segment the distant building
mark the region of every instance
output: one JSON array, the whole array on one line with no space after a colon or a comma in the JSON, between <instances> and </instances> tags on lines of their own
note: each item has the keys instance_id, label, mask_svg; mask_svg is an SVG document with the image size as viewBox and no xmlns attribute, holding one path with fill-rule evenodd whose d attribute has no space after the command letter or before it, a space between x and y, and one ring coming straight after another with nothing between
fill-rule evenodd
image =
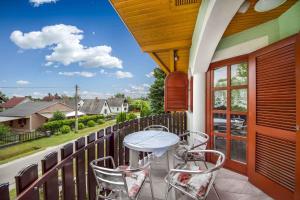
<instances>
[{"instance_id":1,"label":"distant building","mask_svg":"<svg viewBox=\"0 0 300 200\"><path fill-rule=\"evenodd\" d=\"M113 113L128 112L128 104L126 99L124 98L119 98L113 97L115 98L109 98L107 101L111 111Z\"/></svg>"},{"instance_id":2,"label":"distant building","mask_svg":"<svg viewBox=\"0 0 300 200\"><path fill-rule=\"evenodd\" d=\"M12 97L12 98L7 101L7 102L0 104L0 111L3 111L14 107L18 105L24 103L29 102L32 100L28 97Z\"/></svg>"},{"instance_id":3,"label":"distant building","mask_svg":"<svg viewBox=\"0 0 300 200\"><path fill-rule=\"evenodd\" d=\"M75 110L76 109L75 98L63 98L57 102L60 102L67 105L67 106L71 107ZM80 110L80 109L83 105L84 101L81 99L79 99L77 103L78 107L78 110Z\"/></svg>"},{"instance_id":4,"label":"distant building","mask_svg":"<svg viewBox=\"0 0 300 200\"><path fill-rule=\"evenodd\" d=\"M62 98L57 94L53 95L50 93L49 92L48 96L43 97L42 100L43 101L50 101L61 100Z\"/></svg>"},{"instance_id":5,"label":"distant building","mask_svg":"<svg viewBox=\"0 0 300 200\"><path fill-rule=\"evenodd\" d=\"M106 116L107 115L111 113L110 107L109 106L107 100L103 99L100 99L96 98L94 99L87 99L83 100L83 104L79 110L82 112L87 114L90 115L102 114Z\"/></svg>"},{"instance_id":6,"label":"distant building","mask_svg":"<svg viewBox=\"0 0 300 200\"><path fill-rule=\"evenodd\" d=\"M75 114L74 109L62 103L53 101L49 102L41 101L39 102L29 102L23 103L18 105L13 108L0 112L0 123L6 124L6 125L10 126L13 131L22 133L23 132L31 132L42 126L46 122L53 117L53 112L60 111L64 113L69 117L74 117ZM84 113L79 112L79 115L83 115Z\"/></svg>"}]
</instances>

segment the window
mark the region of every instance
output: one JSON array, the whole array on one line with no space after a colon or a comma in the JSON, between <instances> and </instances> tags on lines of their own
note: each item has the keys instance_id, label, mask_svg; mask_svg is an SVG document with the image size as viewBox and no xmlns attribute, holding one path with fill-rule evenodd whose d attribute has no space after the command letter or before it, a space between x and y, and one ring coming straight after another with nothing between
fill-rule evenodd
<instances>
[{"instance_id":1,"label":"window","mask_svg":"<svg viewBox=\"0 0 300 200\"><path fill-rule=\"evenodd\" d=\"M243 60L247 60L247 58L236 61L231 62L226 61L226 63L222 62L212 64L208 74L210 77L210 89L211 99L210 112L210 117L211 121L210 132L212 140L213 148L224 153L228 159L228 162L233 162L238 163L238 165L245 165L247 161L246 157L247 153L247 135L248 133L247 122L248 117L247 113L248 109L248 63Z\"/></svg>"}]
</instances>

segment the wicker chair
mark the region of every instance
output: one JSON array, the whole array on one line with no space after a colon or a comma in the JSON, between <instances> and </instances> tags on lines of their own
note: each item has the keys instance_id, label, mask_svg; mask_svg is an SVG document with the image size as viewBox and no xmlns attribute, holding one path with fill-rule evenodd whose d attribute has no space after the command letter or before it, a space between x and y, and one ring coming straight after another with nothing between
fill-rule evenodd
<instances>
[{"instance_id":1,"label":"wicker chair","mask_svg":"<svg viewBox=\"0 0 300 200\"><path fill-rule=\"evenodd\" d=\"M217 174L224 164L225 160L225 155L219 151L211 150L192 150L187 153L192 153L197 152L205 155L209 153L214 155L217 159L216 164L212 168L208 169L203 168L199 165L193 160L188 160L184 163L179 164L176 168L170 170L169 174L165 178L167 185L167 189L165 197L166 200L168 199L168 194L172 188L178 190L185 195L193 199L200 200L206 199L207 196L211 188L213 188L219 200L220 198L218 193L213 184Z\"/></svg>"},{"instance_id":2,"label":"wicker chair","mask_svg":"<svg viewBox=\"0 0 300 200\"><path fill-rule=\"evenodd\" d=\"M178 147L175 151L174 157L174 161L179 161L183 162L188 158L197 161L203 161L205 165L206 167L205 156L196 152L192 153L188 153L188 151L193 150L205 150L207 146L207 144L209 140L209 136L206 134L201 132L195 131L187 131L183 134L179 136L182 138L182 139Z\"/></svg>"},{"instance_id":3,"label":"wicker chair","mask_svg":"<svg viewBox=\"0 0 300 200\"><path fill-rule=\"evenodd\" d=\"M108 199L110 200L119 199L138 200L140 192L143 186L147 179L149 180L152 198L154 200L152 183L150 171L150 163L140 168L132 169L127 166L120 166L116 168L113 158L111 156L107 156L93 161L90 164L96 179L99 191L96 199ZM112 161L113 169L99 166L98 165L99 162L108 162L110 159L111 163Z\"/></svg>"}]
</instances>

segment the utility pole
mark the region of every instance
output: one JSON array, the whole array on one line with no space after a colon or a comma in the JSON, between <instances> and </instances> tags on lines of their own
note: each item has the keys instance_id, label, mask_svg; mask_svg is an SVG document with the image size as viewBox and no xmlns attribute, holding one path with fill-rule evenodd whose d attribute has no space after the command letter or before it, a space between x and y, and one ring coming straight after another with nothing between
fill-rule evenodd
<instances>
[{"instance_id":1,"label":"utility pole","mask_svg":"<svg viewBox=\"0 0 300 200\"><path fill-rule=\"evenodd\" d=\"M77 84L75 86L75 133L79 132L78 131L78 92L79 88Z\"/></svg>"}]
</instances>

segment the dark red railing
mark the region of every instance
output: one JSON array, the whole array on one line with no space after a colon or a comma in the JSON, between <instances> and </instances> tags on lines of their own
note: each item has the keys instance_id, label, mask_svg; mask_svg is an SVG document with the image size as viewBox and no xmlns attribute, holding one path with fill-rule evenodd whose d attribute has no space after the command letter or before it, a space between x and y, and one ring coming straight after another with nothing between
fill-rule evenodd
<instances>
[{"instance_id":1,"label":"dark red railing","mask_svg":"<svg viewBox=\"0 0 300 200\"><path fill-rule=\"evenodd\" d=\"M171 133L181 134L186 130L187 122L186 113L167 113L133 120L102 129L95 133L91 133L86 137L82 137L78 139L73 143L66 144L60 151L61 158L59 162L59 152L52 152L46 155L41 162L42 173L39 178L38 164L33 164L21 170L15 178L17 200L37 200L41 199L50 200L62 199L67 200L80 199L87 199L94 200L96 196L96 182L89 164L92 160L108 155L113 156L116 165L120 165L129 164L129 150L123 146L123 140L126 135L141 130L150 125L155 124L163 125L169 128ZM6 183L0 185L0 200L9 200L9 185ZM104 166L111 167L111 163L100 163Z\"/></svg>"}]
</instances>

